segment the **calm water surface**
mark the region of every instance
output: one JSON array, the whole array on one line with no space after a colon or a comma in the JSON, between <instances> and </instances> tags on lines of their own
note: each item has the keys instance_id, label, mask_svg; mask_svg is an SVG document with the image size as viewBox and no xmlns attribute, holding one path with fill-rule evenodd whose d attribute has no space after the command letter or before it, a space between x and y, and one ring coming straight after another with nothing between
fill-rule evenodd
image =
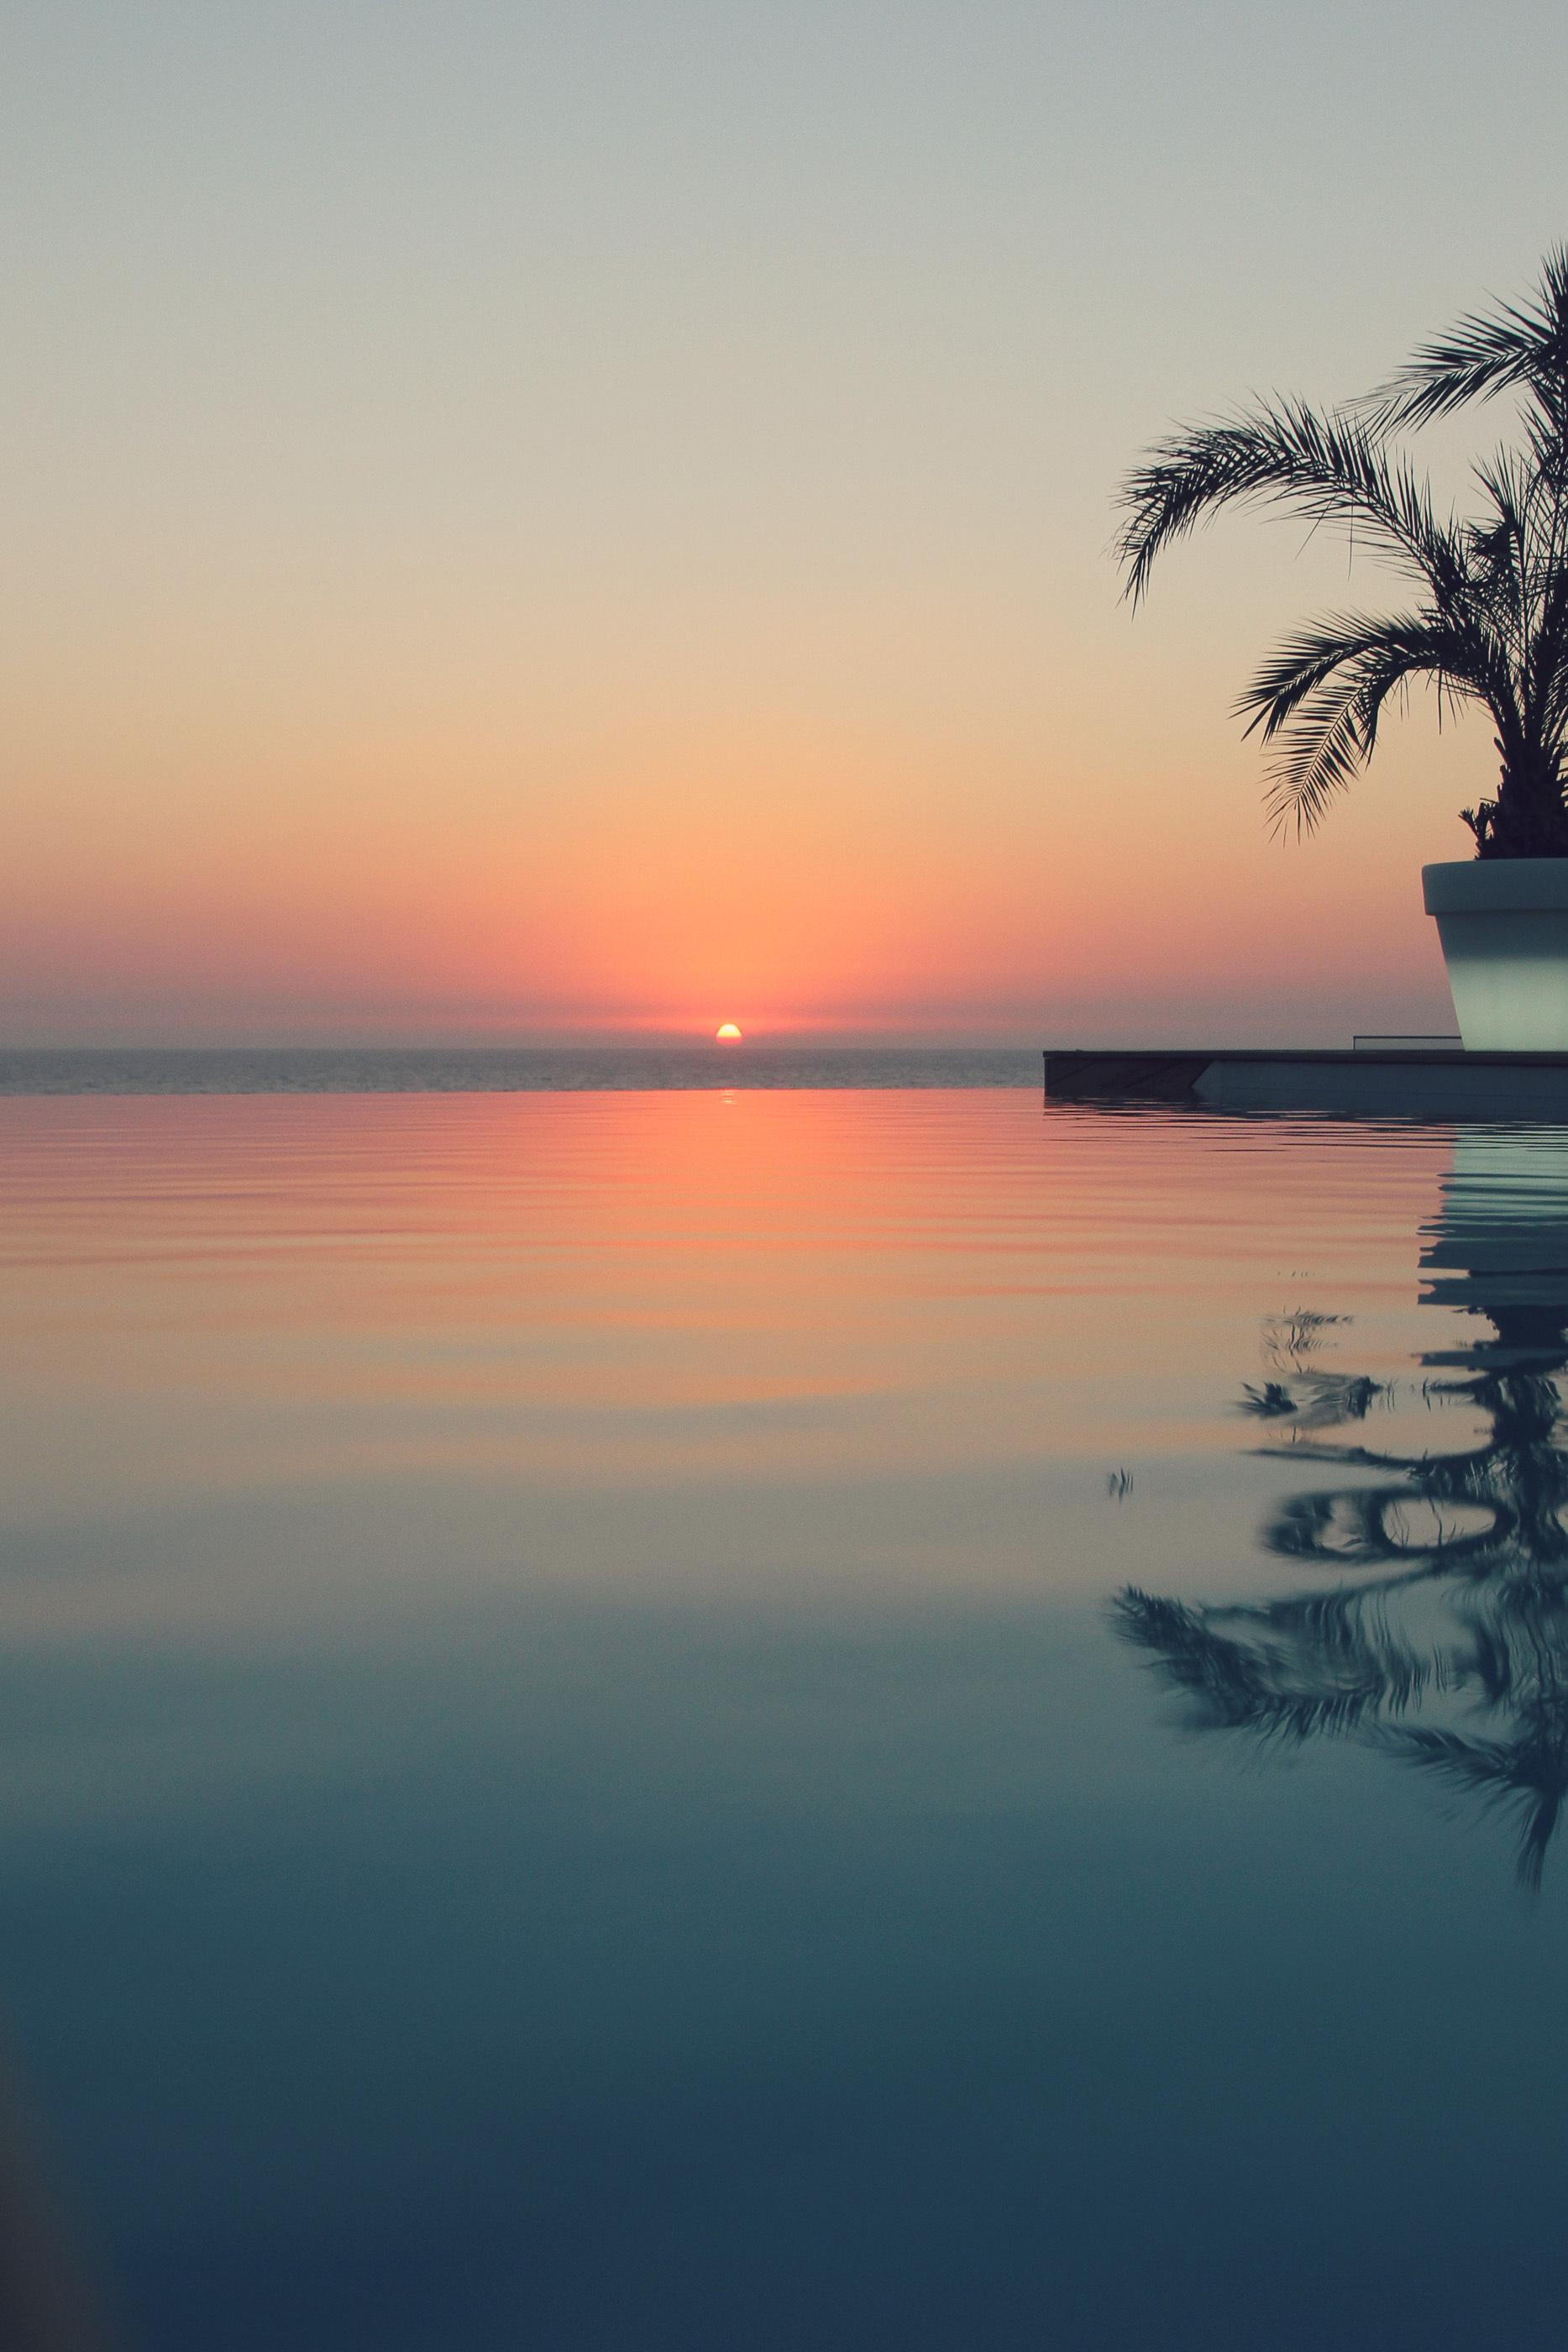
<instances>
[{"instance_id":1,"label":"calm water surface","mask_svg":"<svg viewBox=\"0 0 1568 2352\"><path fill-rule=\"evenodd\" d=\"M1556 1420L1568 1326L1568 1135L1057 1109L998 1090L14 1096L1 1102L4 1438L0 2000L36 2132L134 2345L149 2352L511 2347L568 2352L1350 2347L1562 2343L1567 1842L1554 1843L1568 1772L1568 1475Z\"/></svg>"}]
</instances>

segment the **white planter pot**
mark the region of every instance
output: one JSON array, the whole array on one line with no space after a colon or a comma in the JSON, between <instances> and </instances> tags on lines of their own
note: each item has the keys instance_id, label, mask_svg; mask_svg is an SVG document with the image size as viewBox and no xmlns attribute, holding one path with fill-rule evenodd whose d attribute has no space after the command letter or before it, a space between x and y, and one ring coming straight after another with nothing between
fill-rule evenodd
<instances>
[{"instance_id":1,"label":"white planter pot","mask_svg":"<svg viewBox=\"0 0 1568 2352\"><path fill-rule=\"evenodd\" d=\"M1469 1051L1568 1051L1568 859L1476 860L1430 865L1422 868L1425 906L1437 921L1463 1046Z\"/></svg>"}]
</instances>

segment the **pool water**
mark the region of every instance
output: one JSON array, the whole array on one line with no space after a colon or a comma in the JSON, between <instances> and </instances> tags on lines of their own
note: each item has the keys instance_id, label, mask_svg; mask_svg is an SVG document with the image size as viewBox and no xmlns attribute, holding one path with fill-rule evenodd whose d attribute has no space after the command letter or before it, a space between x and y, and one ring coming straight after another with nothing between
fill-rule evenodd
<instances>
[{"instance_id":1,"label":"pool water","mask_svg":"<svg viewBox=\"0 0 1568 2352\"><path fill-rule=\"evenodd\" d=\"M6 1097L0 1101L3 1496L0 1499L0 1988L21 2142L130 2345L150 2352L865 2350L1557 2347L1563 2328L1568 1538L1559 1387L1568 1355L1568 1133L1066 1108L1012 1089Z\"/></svg>"}]
</instances>

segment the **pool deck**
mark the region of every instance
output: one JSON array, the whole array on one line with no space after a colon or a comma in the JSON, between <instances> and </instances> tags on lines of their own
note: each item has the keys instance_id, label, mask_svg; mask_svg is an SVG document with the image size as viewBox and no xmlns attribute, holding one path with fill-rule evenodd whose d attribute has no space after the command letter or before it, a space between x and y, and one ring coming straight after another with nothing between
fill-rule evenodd
<instances>
[{"instance_id":1,"label":"pool deck","mask_svg":"<svg viewBox=\"0 0 1568 2352\"><path fill-rule=\"evenodd\" d=\"M1568 1119L1568 1053L1469 1053L1455 1048L1396 1047L1354 1049L1238 1049L1051 1050L1043 1053L1046 1097L1063 1101L1178 1101L1221 1108L1331 1111L1380 1117Z\"/></svg>"}]
</instances>

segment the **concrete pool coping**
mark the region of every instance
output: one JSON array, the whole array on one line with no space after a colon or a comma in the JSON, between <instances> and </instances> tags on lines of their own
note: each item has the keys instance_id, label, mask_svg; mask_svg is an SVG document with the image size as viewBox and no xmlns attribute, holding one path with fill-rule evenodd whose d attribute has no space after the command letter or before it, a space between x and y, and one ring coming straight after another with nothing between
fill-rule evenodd
<instances>
[{"instance_id":1,"label":"concrete pool coping","mask_svg":"<svg viewBox=\"0 0 1568 2352\"><path fill-rule=\"evenodd\" d=\"M1222 1108L1343 1111L1390 1117L1462 1117L1568 1120L1568 1054L1545 1052L1469 1052L1457 1048L1397 1047L1345 1049L1046 1049L1043 1055L1045 1096L1061 1101L1186 1101Z\"/></svg>"}]
</instances>

